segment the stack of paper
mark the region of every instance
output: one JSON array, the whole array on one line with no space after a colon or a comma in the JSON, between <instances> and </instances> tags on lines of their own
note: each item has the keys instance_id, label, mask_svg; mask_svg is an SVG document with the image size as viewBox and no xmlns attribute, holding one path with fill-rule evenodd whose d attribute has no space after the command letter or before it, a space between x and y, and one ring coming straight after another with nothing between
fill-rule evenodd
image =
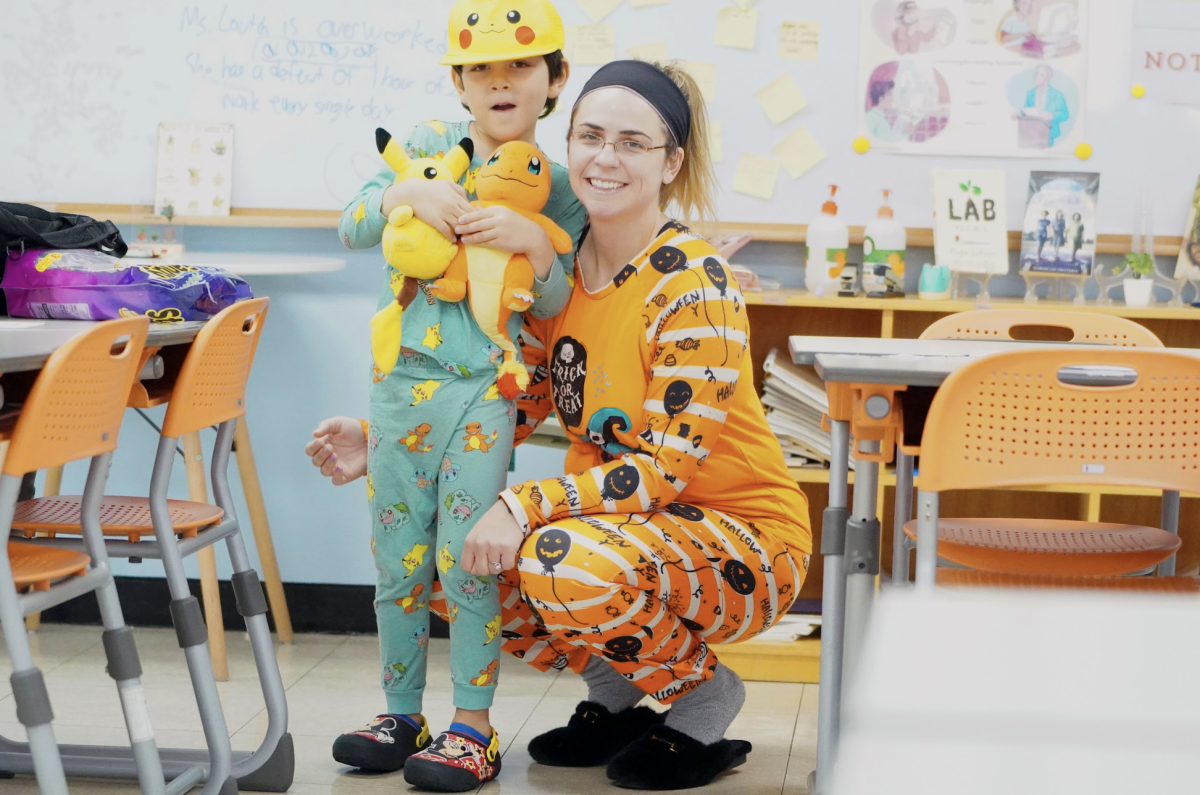
<instances>
[{"instance_id":1,"label":"stack of paper","mask_svg":"<svg viewBox=\"0 0 1200 795\"><path fill-rule=\"evenodd\" d=\"M769 629L757 636L755 640L779 642L794 642L810 636L821 626L821 615L793 614L788 614L779 618L778 622Z\"/></svg>"},{"instance_id":2,"label":"stack of paper","mask_svg":"<svg viewBox=\"0 0 1200 795\"><path fill-rule=\"evenodd\" d=\"M831 435L821 428L822 417L828 410L828 399L822 382L813 373L791 363L784 354L773 348L763 363L764 373L762 401L767 410L767 424L779 440L789 466L813 466L828 465L831 453Z\"/></svg>"}]
</instances>

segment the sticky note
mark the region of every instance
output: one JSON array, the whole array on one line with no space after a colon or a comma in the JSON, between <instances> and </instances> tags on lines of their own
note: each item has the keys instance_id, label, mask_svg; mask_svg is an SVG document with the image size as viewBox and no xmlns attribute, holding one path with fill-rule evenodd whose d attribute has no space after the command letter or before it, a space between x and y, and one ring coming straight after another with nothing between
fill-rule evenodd
<instances>
[{"instance_id":1,"label":"sticky note","mask_svg":"<svg viewBox=\"0 0 1200 795\"><path fill-rule=\"evenodd\" d=\"M578 3L592 21L594 23L600 22L622 4L623 0L577 0Z\"/></svg>"},{"instance_id":2,"label":"sticky note","mask_svg":"<svg viewBox=\"0 0 1200 795\"><path fill-rule=\"evenodd\" d=\"M661 63L668 60L668 54L666 42L661 41L648 44L628 47L626 51L627 57L631 59L641 60L651 62L657 61Z\"/></svg>"},{"instance_id":3,"label":"sticky note","mask_svg":"<svg viewBox=\"0 0 1200 795\"><path fill-rule=\"evenodd\" d=\"M772 199L781 163L777 159L745 152L741 154L733 186L735 191L768 201Z\"/></svg>"},{"instance_id":4,"label":"sticky note","mask_svg":"<svg viewBox=\"0 0 1200 795\"><path fill-rule=\"evenodd\" d=\"M772 148L772 152L781 162L784 168L793 179L799 178L825 159L827 155L809 131L802 127L797 129L781 140Z\"/></svg>"},{"instance_id":5,"label":"sticky note","mask_svg":"<svg viewBox=\"0 0 1200 795\"><path fill-rule=\"evenodd\" d=\"M816 21L785 21L781 24L779 43L779 58L785 60L792 60L815 61L819 59L819 37L820 23Z\"/></svg>"},{"instance_id":6,"label":"sticky note","mask_svg":"<svg viewBox=\"0 0 1200 795\"><path fill-rule=\"evenodd\" d=\"M773 124L779 124L804 109L807 105L807 100L800 88L791 75L785 73L755 93L756 97Z\"/></svg>"},{"instance_id":7,"label":"sticky note","mask_svg":"<svg viewBox=\"0 0 1200 795\"><path fill-rule=\"evenodd\" d=\"M713 163L719 163L723 161L723 150L722 125L720 121L710 120L708 124L710 158Z\"/></svg>"},{"instance_id":8,"label":"sticky note","mask_svg":"<svg viewBox=\"0 0 1200 795\"><path fill-rule=\"evenodd\" d=\"M715 44L719 46L746 49L754 49L756 45L756 38L759 14L757 9L746 9L735 7L726 7L718 11L715 39Z\"/></svg>"},{"instance_id":9,"label":"sticky note","mask_svg":"<svg viewBox=\"0 0 1200 795\"><path fill-rule=\"evenodd\" d=\"M683 61L682 66L697 83L701 91L702 96L705 101L710 103L715 101L715 96L717 72L717 67L716 63L689 61Z\"/></svg>"},{"instance_id":10,"label":"sticky note","mask_svg":"<svg viewBox=\"0 0 1200 795\"><path fill-rule=\"evenodd\" d=\"M670 2L670 0L630 0L630 6L633 8L641 8L662 5L664 5Z\"/></svg>"},{"instance_id":11,"label":"sticky note","mask_svg":"<svg viewBox=\"0 0 1200 795\"><path fill-rule=\"evenodd\" d=\"M616 56L615 29L611 24L574 25L574 34L573 41L575 62L582 65L602 65L614 60Z\"/></svg>"}]
</instances>

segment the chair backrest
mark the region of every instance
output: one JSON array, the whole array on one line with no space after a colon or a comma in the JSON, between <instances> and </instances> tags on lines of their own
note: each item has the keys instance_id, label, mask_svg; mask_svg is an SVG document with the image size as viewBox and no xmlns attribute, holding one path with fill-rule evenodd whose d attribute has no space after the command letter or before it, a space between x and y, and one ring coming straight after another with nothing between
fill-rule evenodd
<instances>
[{"instance_id":1,"label":"chair backrest","mask_svg":"<svg viewBox=\"0 0 1200 795\"><path fill-rule=\"evenodd\" d=\"M54 352L43 367L30 391L14 428L3 468L4 474L17 476L84 458L89 458L115 450L128 396L138 373L138 367L150 324L146 317L106 321L73 338Z\"/></svg>"},{"instance_id":2,"label":"chair backrest","mask_svg":"<svg viewBox=\"0 0 1200 795\"><path fill-rule=\"evenodd\" d=\"M162 428L163 435L173 438L241 416L245 413L245 388L270 299L266 297L236 303L222 311L207 322L194 341L182 366L171 395Z\"/></svg>"},{"instance_id":3,"label":"chair backrest","mask_svg":"<svg viewBox=\"0 0 1200 795\"><path fill-rule=\"evenodd\" d=\"M921 445L920 488L925 491L1047 484L1122 485L1195 492L1200 491L1200 357L1171 351L1098 348L1038 350L999 353L974 361L952 374L940 387L929 410ZM1081 385L1082 375L1107 377L1109 386Z\"/></svg>"},{"instance_id":4,"label":"chair backrest","mask_svg":"<svg viewBox=\"0 0 1200 795\"><path fill-rule=\"evenodd\" d=\"M1125 318L1088 312L1059 310L1009 309L967 310L934 321L921 335L920 339L987 339L1014 340L1013 329L1043 327L1062 328L1073 332L1073 337L1067 340L1055 340L1133 347L1162 348L1163 344L1156 335L1140 324Z\"/></svg>"}]
</instances>

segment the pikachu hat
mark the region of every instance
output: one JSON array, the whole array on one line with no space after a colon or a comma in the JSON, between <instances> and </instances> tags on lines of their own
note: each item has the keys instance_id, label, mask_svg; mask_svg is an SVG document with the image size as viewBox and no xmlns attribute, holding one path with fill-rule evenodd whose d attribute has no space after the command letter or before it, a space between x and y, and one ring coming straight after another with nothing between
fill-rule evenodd
<instances>
[{"instance_id":1,"label":"pikachu hat","mask_svg":"<svg viewBox=\"0 0 1200 795\"><path fill-rule=\"evenodd\" d=\"M564 29L560 15L549 0L459 0L452 8L449 19L449 50L439 63L450 66L511 60L546 55L564 48Z\"/></svg>"}]
</instances>

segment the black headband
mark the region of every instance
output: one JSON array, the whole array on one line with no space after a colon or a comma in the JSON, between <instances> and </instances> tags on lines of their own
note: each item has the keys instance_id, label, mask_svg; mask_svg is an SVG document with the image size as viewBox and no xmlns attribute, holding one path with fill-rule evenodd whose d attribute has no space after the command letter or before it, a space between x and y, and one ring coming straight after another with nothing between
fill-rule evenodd
<instances>
[{"instance_id":1,"label":"black headband","mask_svg":"<svg viewBox=\"0 0 1200 795\"><path fill-rule=\"evenodd\" d=\"M620 87L634 92L646 101L657 111L678 146L685 147L688 140L692 121L691 111L686 97L677 84L664 71L649 63L638 60L617 60L604 65L588 80L575 104L592 91L606 87Z\"/></svg>"}]
</instances>

